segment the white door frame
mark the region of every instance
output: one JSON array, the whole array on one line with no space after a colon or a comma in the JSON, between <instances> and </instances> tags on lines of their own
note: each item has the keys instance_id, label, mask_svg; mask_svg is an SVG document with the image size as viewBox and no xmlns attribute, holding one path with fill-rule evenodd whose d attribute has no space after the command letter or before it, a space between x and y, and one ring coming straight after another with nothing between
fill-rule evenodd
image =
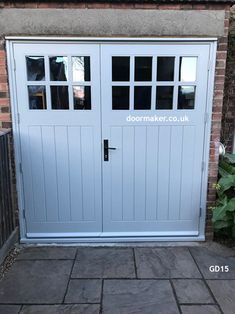
<instances>
[{"instance_id":1,"label":"white door frame","mask_svg":"<svg viewBox=\"0 0 235 314\"><path fill-rule=\"evenodd\" d=\"M76 38L36 37L6 37L6 45L10 93L10 97L14 143L16 174L17 191L19 212L20 236L21 243L48 243L57 242L61 243L82 242L116 242L149 241L205 241L206 207L208 175L209 151L210 134L213 97L215 69L217 42L217 38ZM178 44L187 45L187 43L194 44L203 43L210 46L210 55L208 67L207 94L207 101L205 111L205 115L207 118L204 135L203 159L204 169L202 176L201 191L201 215L199 225L199 235L187 237L168 236L156 237L151 236L145 237L118 237L68 238L40 238L28 239L26 236L26 230L24 214L24 200L22 178L20 166L21 162L20 139L18 119L18 104L16 90L15 65L13 49L15 43L43 43L50 41L56 43L68 43L76 41L80 43L84 43L95 42L104 44L112 42L118 44L129 42L133 44L144 44L149 42L158 44L160 43L164 44L173 42Z\"/></svg>"}]
</instances>

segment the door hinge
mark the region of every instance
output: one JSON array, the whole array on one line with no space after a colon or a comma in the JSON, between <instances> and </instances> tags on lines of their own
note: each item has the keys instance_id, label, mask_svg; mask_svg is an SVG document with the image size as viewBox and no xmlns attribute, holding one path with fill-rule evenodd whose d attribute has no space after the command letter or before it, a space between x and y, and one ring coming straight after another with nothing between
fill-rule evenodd
<instances>
[{"instance_id":1,"label":"door hinge","mask_svg":"<svg viewBox=\"0 0 235 314\"><path fill-rule=\"evenodd\" d=\"M202 215L202 207L200 207L199 212L199 217L203 216Z\"/></svg>"},{"instance_id":2,"label":"door hinge","mask_svg":"<svg viewBox=\"0 0 235 314\"><path fill-rule=\"evenodd\" d=\"M21 174L23 173L22 164L20 161L19 166L19 170Z\"/></svg>"},{"instance_id":3,"label":"door hinge","mask_svg":"<svg viewBox=\"0 0 235 314\"><path fill-rule=\"evenodd\" d=\"M209 114L207 113L205 113L205 117L204 120L205 124L207 124L209 119Z\"/></svg>"},{"instance_id":4,"label":"door hinge","mask_svg":"<svg viewBox=\"0 0 235 314\"><path fill-rule=\"evenodd\" d=\"M202 161L201 167L202 173L205 169L205 163L206 162Z\"/></svg>"},{"instance_id":5,"label":"door hinge","mask_svg":"<svg viewBox=\"0 0 235 314\"><path fill-rule=\"evenodd\" d=\"M13 67L15 72L16 70L16 62L14 57L13 61L14 59L13 63L14 61L14 66Z\"/></svg>"},{"instance_id":6,"label":"door hinge","mask_svg":"<svg viewBox=\"0 0 235 314\"><path fill-rule=\"evenodd\" d=\"M23 211L23 219L26 219L26 216L24 208Z\"/></svg>"},{"instance_id":7,"label":"door hinge","mask_svg":"<svg viewBox=\"0 0 235 314\"><path fill-rule=\"evenodd\" d=\"M20 123L20 115L21 114L17 113L17 121L19 125Z\"/></svg>"},{"instance_id":8,"label":"door hinge","mask_svg":"<svg viewBox=\"0 0 235 314\"><path fill-rule=\"evenodd\" d=\"M212 62L211 57L208 62L208 72L211 70L212 66Z\"/></svg>"}]
</instances>

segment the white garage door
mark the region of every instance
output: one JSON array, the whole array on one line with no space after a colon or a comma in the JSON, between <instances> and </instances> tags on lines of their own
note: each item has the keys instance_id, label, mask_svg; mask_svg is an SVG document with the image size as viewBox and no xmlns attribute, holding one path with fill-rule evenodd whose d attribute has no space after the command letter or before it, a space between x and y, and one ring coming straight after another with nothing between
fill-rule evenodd
<instances>
[{"instance_id":1,"label":"white garage door","mask_svg":"<svg viewBox=\"0 0 235 314\"><path fill-rule=\"evenodd\" d=\"M209 52L209 44L124 44L34 43L19 43L14 45L14 56L16 63L16 81L19 122L22 172L26 229L28 237L149 236L155 235L176 236L198 236L199 225L203 148Z\"/></svg>"}]
</instances>

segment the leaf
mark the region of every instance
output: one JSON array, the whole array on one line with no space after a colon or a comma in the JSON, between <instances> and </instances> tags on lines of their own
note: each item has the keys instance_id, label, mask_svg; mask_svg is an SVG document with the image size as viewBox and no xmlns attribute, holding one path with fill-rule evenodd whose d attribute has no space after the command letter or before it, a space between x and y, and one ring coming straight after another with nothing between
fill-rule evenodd
<instances>
[{"instance_id":1,"label":"leaf","mask_svg":"<svg viewBox=\"0 0 235 314\"><path fill-rule=\"evenodd\" d=\"M227 204L225 208L227 210L225 211L235 212L235 197L234 197L230 199Z\"/></svg>"},{"instance_id":2,"label":"leaf","mask_svg":"<svg viewBox=\"0 0 235 314\"><path fill-rule=\"evenodd\" d=\"M235 154L225 153L224 158L228 160L230 163L234 164L235 162Z\"/></svg>"},{"instance_id":3,"label":"leaf","mask_svg":"<svg viewBox=\"0 0 235 314\"><path fill-rule=\"evenodd\" d=\"M221 167L219 167L218 170L221 177L227 177L225 176L229 175L229 172L228 172L224 169Z\"/></svg>"},{"instance_id":4,"label":"leaf","mask_svg":"<svg viewBox=\"0 0 235 314\"><path fill-rule=\"evenodd\" d=\"M235 165L230 163L228 160L222 159L221 159L219 163L219 167L223 169L223 170L229 174L234 175L235 173Z\"/></svg>"},{"instance_id":5,"label":"leaf","mask_svg":"<svg viewBox=\"0 0 235 314\"><path fill-rule=\"evenodd\" d=\"M214 211L213 209L213 213L212 222L214 223L219 220L226 220L226 208L227 204L226 204L219 206L215 207Z\"/></svg>"},{"instance_id":6,"label":"leaf","mask_svg":"<svg viewBox=\"0 0 235 314\"><path fill-rule=\"evenodd\" d=\"M228 176L220 178L220 181L219 179L218 183L220 187L217 191L218 195L221 195L222 193L230 188L235 186L235 175L228 175Z\"/></svg>"},{"instance_id":7,"label":"leaf","mask_svg":"<svg viewBox=\"0 0 235 314\"><path fill-rule=\"evenodd\" d=\"M213 225L214 229L218 230L220 229L227 228L231 226L231 222L227 221L218 220L220 221L216 221Z\"/></svg>"}]
</instances>

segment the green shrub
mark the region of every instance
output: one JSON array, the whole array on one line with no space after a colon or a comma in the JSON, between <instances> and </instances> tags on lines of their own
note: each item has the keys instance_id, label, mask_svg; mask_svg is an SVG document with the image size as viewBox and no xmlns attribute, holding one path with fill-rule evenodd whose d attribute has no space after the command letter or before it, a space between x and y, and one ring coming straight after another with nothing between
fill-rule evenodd
<instances>
[{"instance_id":1,"label":"green shrub","mask_svg":"<svg viewBox=\"0 0 235 314\"><path fill-rule=\"evenodd\" d=\"M218 197L215 206L212 210L213 210L213 215L212 220L214 227L215 232L219 234L226 235L230 237L235 237L235 154L230 154L226 153L220 161L219 166L219 172L220 178L218 182L215 187L217 191L217 195Z\"/></svg>"}]
</instances>

